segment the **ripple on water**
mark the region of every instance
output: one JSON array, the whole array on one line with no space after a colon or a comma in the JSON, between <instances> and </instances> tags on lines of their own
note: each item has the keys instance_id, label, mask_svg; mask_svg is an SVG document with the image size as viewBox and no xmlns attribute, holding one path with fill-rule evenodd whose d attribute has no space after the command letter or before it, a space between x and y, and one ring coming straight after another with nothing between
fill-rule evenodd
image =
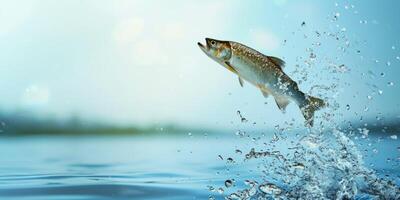
<instances>
[{"instance_id":1,"label":"ripple on water","mask_svg":"<svg viewBox=\"0 0 400 200\"><path fill-rule=\"evenodd\" d=\"M7 189L0 189L0 198L33 197L47 197L56 196L76 199L78 197L85 199L91 198L96 199L100 198L113 199L183 199L193 198L194 196L206 199L207 194L198 194L192 190L188 189L165 187L160 187L140 185L105 184L98 184L94 185L83 185L61 186L34 187Z\"/></svg>"}]
</instances>

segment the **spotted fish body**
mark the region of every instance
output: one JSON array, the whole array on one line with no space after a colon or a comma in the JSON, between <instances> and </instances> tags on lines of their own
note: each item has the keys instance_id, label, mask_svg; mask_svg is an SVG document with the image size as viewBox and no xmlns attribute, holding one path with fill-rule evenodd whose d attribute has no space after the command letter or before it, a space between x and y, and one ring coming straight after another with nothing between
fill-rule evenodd
<instances>
[{"instance_id":1,"label":"spotted fish body","mask_svg":"<svg viewBox=\"0 0 400 200\"><path fill-rule=\"evenodd\" d=\"M238 72L238 76L253 84L258 87L262 87L273 88L279 83L279 79L282 78L286 79L288 78L281 68L284 62L277 59L279 58L268 57L260 53L259 52L239 43L234 42L230 42L231 46L232 54L231 58L229 60L229 64ZM291 81L289 77L289 79L284 81ZM273 90L269 91L273 93Z\"/></svg>"},{"instance_id":2,"label":"spotted fish body","mask_svg":"<svg viewBox=\"0 0 400 200\"><path fill-rule=\"evenodd\" d=\"M297 83L284 73L282 69L285 63L281 59L274 57L266 56L255 50L242 44L234 42L230 42L232 53L232 55L229 61L230 65L234 67L240 77L251 83L257 87L263 92L264 96L270 95L274 96L280 109L284 110L288 102L286 101L289 97L294 100L299 104L304 104L304 95L298 88Z\"/></svg>"},{"instance_id":3,"label":"spotted fish body","mask_svg":"<svg viewBox=\"0 0 400 200\"><path fill-rule=\"evenodd\" d=\"M285 62L278 58L265 55L245 45L236 42L215 40L215 39L206 38L206 47L200 43L198 45L205 54L232 72L238 75L240 84L243 86L243 79L259 88L265 97L272 96L274 97L278 107L284 112L286 107L290 102L292 100L299 106L306 120L307 125L312 126L314 113L317 110L326 105L321 99L309 96L300 91L296 82L292 80L289 76L284 73L283 69Z\"/></svg>"}]
</instances>

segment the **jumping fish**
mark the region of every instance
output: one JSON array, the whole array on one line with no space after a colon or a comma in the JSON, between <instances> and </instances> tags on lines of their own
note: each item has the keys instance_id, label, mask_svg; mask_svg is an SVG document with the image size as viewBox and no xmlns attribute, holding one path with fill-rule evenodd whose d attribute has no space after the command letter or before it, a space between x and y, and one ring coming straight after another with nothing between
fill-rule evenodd
<instances>
[{"instance_id":1,"label":"jumping fish","mask_svg":"<svg viewBox=\"0 0 400 200\"><path fill-rule=\"evenodd\" d=\"M314 112L321 108L325 107L325 103L322 99L310 96L299 90L297 83L290 78L283 70L285 62L279 58L271 56L267 56L245 45L231 41L225 41L208 38L207 37L205 46L198 41L198 45L203 52L212 59L226 68L238 76L239 83L243 88L244 80L245 80L260 89L264 97L273 96L279 109L284 112L291 100L295 102L299 107L306 121L305 125L313 126L314 116Z\"/></svg>"}]
</instances>

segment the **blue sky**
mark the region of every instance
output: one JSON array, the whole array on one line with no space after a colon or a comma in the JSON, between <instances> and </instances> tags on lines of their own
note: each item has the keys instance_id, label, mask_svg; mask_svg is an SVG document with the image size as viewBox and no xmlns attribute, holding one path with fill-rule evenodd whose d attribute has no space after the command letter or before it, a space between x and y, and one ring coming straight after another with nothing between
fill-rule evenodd
<instances>
[{"instance_id":1,"label":"blue sky","mask_svg":"<svg viewBox=\"0 0 400 200\"><path fill-rule=\"evenodd\" d=\"M8 111L27 110L52 116L65 117L72 115L80 115L86 118L112 121L118 123L137 123L141 124L174 123L185 125L201 125L232 128L241 123L235 111L240 110L249 121L247 126L273 126L293 119L295 124L303 124L303 119L295 103L289 105L287 114L280 113L272 99L265 99L257 89L248 84L241 88L236 77L203 54L195 43L207 37L237 41L248 45L266 54L284 58L287 64L284 71L299 82L306 72L306 78L299 83L301 89L308 93L311 87L316 85L331 86L338 83L336 89L318 90L312 92L339 106L335 120L380 116L385 117L397 116L399 112L399 89L400 43L398 39L400 14L396 11L400 3L396 1L291 1L287 0L261 1L84 1L68 0L64 1L1 1L0 14L0 88L1 92L0 109ZM310 58L311 52L316 58Z\"/></svg>"}]
</instances>

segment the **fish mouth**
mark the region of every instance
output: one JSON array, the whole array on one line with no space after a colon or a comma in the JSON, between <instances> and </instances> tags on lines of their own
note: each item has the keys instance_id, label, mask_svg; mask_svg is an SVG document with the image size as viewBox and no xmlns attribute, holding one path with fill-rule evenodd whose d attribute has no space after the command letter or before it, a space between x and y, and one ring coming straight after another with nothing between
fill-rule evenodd
<instances>
[{"instance_id":1,"label":"fish mouth","mask_svg":"<svg viewBox=\"0 0 400 200\"><path fill-rule=\"evenodd\" d=\"M202 50L205 52L208 52L209 48L208 42L206 38L206 43L205 44L207 45L203 45L203 44L199 42L197 43L198 45L201 49Z\"/></svg>"},{"instance_id":2,"label":"fish mouth","mask_svg":"<svg viewBox=\"0 0 400 200\"><path fill-rule=\"evenodd\" d=\"M197 43L199 47L203 49L203 48L207 48L201 43L199 42Z\"/></svg>"}]
</instances>

